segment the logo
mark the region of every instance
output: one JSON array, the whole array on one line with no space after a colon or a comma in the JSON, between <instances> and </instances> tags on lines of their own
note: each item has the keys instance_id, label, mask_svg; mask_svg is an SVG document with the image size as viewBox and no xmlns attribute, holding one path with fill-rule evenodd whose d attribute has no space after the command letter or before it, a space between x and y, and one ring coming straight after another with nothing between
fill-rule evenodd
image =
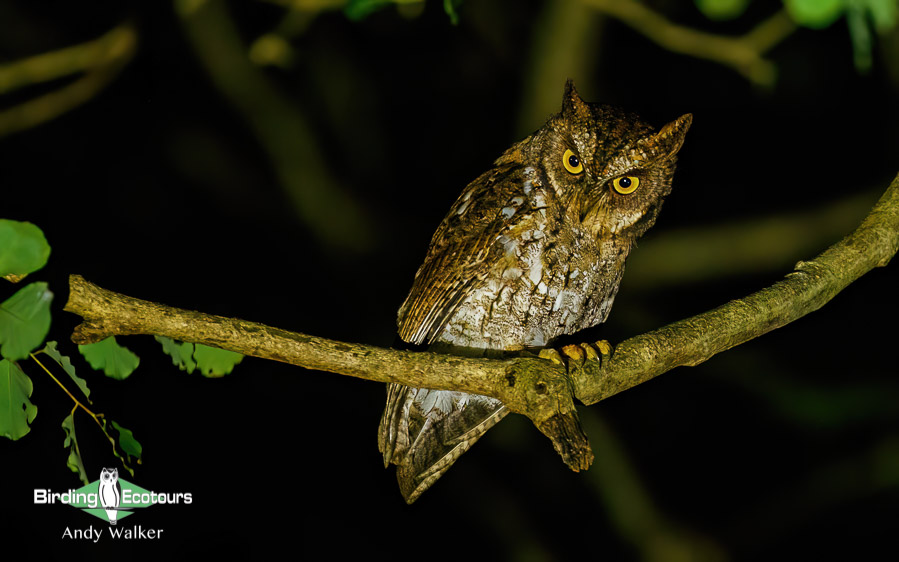
<instances>
[{"instance_id":1,"label":"logo","mask_svg":"<svg viewBox=\"0 0 899 562\"><path fill-rule=\"evenodd\" d=\"M139 525L128 528L118 525L122 520L145 508L158 504L181 505L190 505L192 501L192 494L188 492L162 493L152 492L118 477L118 470L103 468L99 479L76 490L69 490L65 492L55 492L48 489L34 489L34 504L39 505L62 504L76 508L107 523L108 535L114 539L156 539L161 537L163 529L145 529ZM98 542L103 535L104 527L96 529L92 525L86 529L66 527L61 538L86 539Z\"/></svg>"},{"instance_id":2,"label":"logo","mask_svg":"<svg viewBox=\"0 0 899 562\"><path fill-rule=\"evenodd\" d=\"M111 525L116 525L118 516L118 507L120 506L122 490L119 482L117 469L109 469L103 468L101 474L98 486L98 493L100 501L104 508L107 519Z\"/></svg>"}]
</instances>

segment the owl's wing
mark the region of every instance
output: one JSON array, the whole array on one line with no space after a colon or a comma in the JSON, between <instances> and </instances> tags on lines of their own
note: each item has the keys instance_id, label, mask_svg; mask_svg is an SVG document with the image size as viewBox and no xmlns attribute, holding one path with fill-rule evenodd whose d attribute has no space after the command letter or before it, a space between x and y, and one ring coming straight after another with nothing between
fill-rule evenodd
<instances>
[{"instance_id":1,"label":"owl's wing","mask_svg":"<svg viewBox=\"0 0 899 562\"><path fill-rule=\"evenodd\" d=\"M411 387L391 382L388 386L388 398L379 426L378 440L379 450L382 454L385 468L392 462L398 462L403 456L409 445L408 418L411 404L410 393Z\"/></svg>"},{"instance_id":2,"label":"owl's wing","mask_svg":"<svg viewBox=\"0 0 899 562\"><path fill-rule=\"evenodd\" d=\"M457 308L486 277L488 271L483 266L491 252L496 250L496 240L509 225L500 212L511 195L497 186L520 185L521 167L514 165L497 166L468 185L434 234L425 261L416 274L412 289L399 311L398 323L399 335L404 341L414 344L432 343L442 330Z\"/></svg>"},{"instance_id":3,"label":"owl's wing","mask_svg":"<svg viewBox=\"0 0 899 562\"><path fill-rule=\"evenodd\" d=\"M390 384L388 404L381 422L379 434L379 447L384 455L385 466L391 462L397 464L397 477L401 491L407 503L413 502L448 470L450 466L482 436L508 413L508 409L497 399L451 391L437 391Z\"/></svg>"},{"instance_id":4,"label":"owl's wing","mask_svg":"<svg viewBox=\"0 0 899 562\"><path fill-rule=\"evenodd\" d=\"M489 272L485 264L492 263L491 252L502 251L498 239L510 226L510 215L502 215L508 199L518 194L509 192L509 186L523 185L522 168L513 162L499 163L496 167L469 184L433 236L426 259L417 274L409 295L400 309L398 321L399 334L402 339L413 344L431 344L437 339L457 308L483 282ZM508 409L497 399L451 391L438 391L391 384L388 389L388 400L379 429L379 448L383 454L385 465L396 464L401 492L408 503L412 503L488 430L508 413Z\"/></svg>"}]
</instances>

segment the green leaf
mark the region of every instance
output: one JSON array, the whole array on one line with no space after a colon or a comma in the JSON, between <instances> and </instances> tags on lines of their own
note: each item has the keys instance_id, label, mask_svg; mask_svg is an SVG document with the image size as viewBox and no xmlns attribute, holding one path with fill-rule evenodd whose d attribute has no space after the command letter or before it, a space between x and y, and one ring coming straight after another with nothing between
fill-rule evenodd
<instances>
[{"instance_id":1,"label":"green leaf","mask_svg":"<svg viewBox=\"0 0 899 562\"><path fill-rule=\"evenodd\" d=\"M233 369L236 364L240 363L244 356L238 353L207 346L200 344L195 345L194 357L203 375L207 377L220 377L229 374Z\"/></svg>"},{"instance_id":2,"label":"green leaf","mask_svg":"<svg viewBox=\"0 0 899 562\"><path fill-rule=\"evenodd\" d=\"M156 340L161 344L165 353L172 357L173 364L177 366L182 370L192 373L198 366L203 376L214 378L230 374L236 364L240 362L244 356L238 353L204 345L185 342L178 342L166 337L156 336Z\"/></svg>"},{"instance_id":3,"label":"green leaf","mask_svg":"<svg viewBox=\"0 0 899 562\"><path fill-rule=\"evenodd\" d=\"M744 13L750 0L694 0L696 6L706 17L712 20L728 20L737 18Z\"/></svg>"},{"instance_id":4,"label":"green leaf","mask_svg":"<svg viewBox=\"0 0 899 562\"><path fill-rule=\"evenodd\" d=\"M797 24L807 27L817 29L822 29L828 27L843 15L845 8L845 4L844 0L784 0L785 7L792 18Z\"/></svg>"},{"instance_id":5,"label":"green leaf","mask_svg":"<svg viewBox=\"0 0 899 562\"><path fill-rule=\"evenodd\" d=\"M862 0L849 1L846 17L853 47L854 65L859 72L864 73L870 70L872 63L872 41L871 30L867 20L865 6Z\"/></svg>"},{"instance_id":6,"label":"green leaf","mask_svg":"<svg viewBox=\"0 0 899 562\"><path fill-rule=\"evenodd\" d=\"M73 382L77 385L89 402L90 391L85 380L77 375L75 369L68 356L62 355L57 349L57 342L53 341L48 341L42 351L49 356L67 373Z\"/></svg>"},{"instance_id":7,"label":"green leaf","mask_svg":"<svg viewBox=\"0 0 899 562\"><path fill-rule=\"evenodd\" d=\"M177 342L170 338L159 336L154 337L162 346L165 353L172 357L172 363L177 366L181 370L192 374L196 367L196 363L193 358L194 350L194 344L186 342Z\"/></svg>"},{"instance_id":8,"label":"green leaf","mask_svg":"<svg viewBox=\"0 0 899 562\"><path fill-rule=\"evenodd\" d=\"M124 380L139 366L139 357L129 350L116 342L115 337L111 336L99 342L85 345L79 345L79 351L94 370L102 370L106 376L119 380Z\"/></svg>"},{"instance_id":9,"label":"green leaf","mask_svg":"<svg viewBox=\"0 0 899 562\"><path fill-rule=\"evenodd\" d=\"M113 420L109 420L111 424L118 434L117 444L127 456L127 461L132 463L132 456L139 465L141 457L142 451L142 446L134 437L131 431L121 426Z\"/></svg>"},{"instance_id":10,"label":"green leaf","mask_svg":"<svg viewBox=\"0 0 899 562\"><path fill-rule=\"evenodd\" d=\"M459 22L458 7L461 3L461 0L444 0L444 10L449 17L452 25L458 25Z\"/></svg>"},{"instance_id":11,"label":"green leaf","mask_svg":"<svg viewBox=\"0 0 899 562\"><path fill-rule=\"evenodd\" d=\"M36 282L25 286L0 305L0 342L2 346L0 353L5 358L13 361L26 358L30 352L39 346L47 335L50 325L50 303L54 295L47 289L47 284L43 282Z\"/></svg>"},{"instance_id":12,"label":"green leaf","mask_svg":"<svg viewBox=\"0 0 899 562\"><path fill-rule=\"evenodd\" d=\"M38 409L29 401L33 388L31 380L15 363L5 359L0 361L0 434L15 441L27 434L30 430L29 424L34 420Z\"/></svg>"},{"instance_id":13,"label":"green leaf","mask_svg":"<svg viewBox=\"0 0 899 562\"><path fill-rule=\"evenodd\" d=\"M365 18L376 11L380 10L389 5L393 4L393 0L349 0L344 8L344 13L350 20L359 21Z\"/></svg>"},{"instance_id":14,"label":"green leaf","mask_svg":"<svg viewBox=\"0 0 899 562\"><path fill-rule=\"evenodd\" d=\"M881 33L887 32L895 26L897 22L897 10L899 10L899 3L895 0L864 0L870 14L876 30Z\"/></svg>"},{"instance_id":15,"label":"green leaf","mask_svg":"<svg viewBox=\"0 0 899 562\"><path fill-rule=\"evenodd\" d=\"M67 461L68 468L79 475L80 480L86 484L90 482L86 473L80 451L75 432L74 421L74 412L73 412L63 420L62 425L66 435L64 446L69 448L69 455Z\"/></svg>"},{"instance_id":16,"label":"green leaf","mask_svg":"<svg viewBox=\"0 0 899 562\"><path fill-rule=\"evenodd\" d=\"M31 223L4 219L0 219L0 277L4 277L15 283L26 275L42 268L47 262L50 252L50 247L40 228Z\"/></svg>"}]
</instances>

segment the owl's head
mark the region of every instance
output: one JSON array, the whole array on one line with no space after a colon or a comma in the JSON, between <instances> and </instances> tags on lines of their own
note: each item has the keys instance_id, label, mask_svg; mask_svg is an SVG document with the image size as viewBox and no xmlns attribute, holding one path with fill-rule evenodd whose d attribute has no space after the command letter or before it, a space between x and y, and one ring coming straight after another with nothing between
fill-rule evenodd
<instances>
[{"instance_id":1,"label":"owl's head","mask_svg":"<svg viewBox=\"0 0 899 562\"><path fill-rule=\"evenodd\" d=\"M570 79L566 84L561 112L550 119L545 126L531 137L529 147L540 161L547 178L565 205L571 218L580 221L585 228L600 238L613 237L633 240L640 236L654 223L664 198L670 192L676 157L692 120L692 114L686 114L658 129L651 127L635 115L612 106L583 102Z\"/></svg>"},{"instance_id":2,"label":"owl's head","mask_svg":"<svg viewBox=\"0 0 899 562\"><path fill-rule=\"evenodd\" d=\"M101 482L106 483L114 482L118 480L118 475L117 468L110 469L102 468L100 478Z\"/></svg>"}]
</instances>

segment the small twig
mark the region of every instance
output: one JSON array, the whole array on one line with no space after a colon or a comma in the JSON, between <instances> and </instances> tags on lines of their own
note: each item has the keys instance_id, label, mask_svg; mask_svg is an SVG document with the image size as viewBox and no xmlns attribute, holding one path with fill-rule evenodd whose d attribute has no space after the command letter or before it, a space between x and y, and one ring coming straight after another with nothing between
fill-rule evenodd
<instances>
[{"instance_id":1,"label":"small twig","mask_svg":"<svg viewBox=\"0 0 899 562\"><path fill-rule=\"evenodd\" d=\"M114 451L116 445L114 439L109 435L100 419L105 416L101 413L96 414L76 398L52 373L49 369L38 360L35 353L31 353L30 356L45 372L53 380L58 384L74 403L71 414L74 414L79 407L90 416L95 421L111 444Z\"/></svg>"},{"instance_id":2,"label":"small twig","mask_svg":"<svg viewBox=\"0 0 899 562\"><path fill-rule=\"evenodd\" d=\"M135 51L137 39L135 28L130 23L119 26L96 40L0 66L0 94L29 85L59 78L84 71L84 76L59 89L0 112L0 137L30 128L60 116L91 99L107 86L130 59Z\"/></svg>"},{"instance_id":3,"label":"small twig","mask_svg":"<svg viewBox=\"0 0 899 562\"><path fill-rule=\"evenodd\" d=\"M49 81L85 71L100 66L104 66L124 57L133 49L136 41L136 34L132 24L124 24L116 27L99 38L80 44L0 65L0 95L26 86Z\"/></svg>"},{"instance_id":4,"label":"small twig","mask_svg":"<svg viewBox=\"0 0 899 562\"><path fill-rule=\"evenodd\" d=\"M36 362L55 383L64 391L75 404L75 410L79 407L83 409L93 417L93 413L85 406L53 375L51 371L38 360L35 353L30 353L31 359Z\"/></svg>"},{"instance_id":5,"label":"small twig","mask_svg":"<svg viewBox=\"0 0 899 562\"><path fill-rule=\"evenodd\" d=\"M731 67L754 83L769 88L776 79L775 65L763 57L767 52L795 31L796 25L784 9L779 11L741 37L726 37L696 30L670 22L663 16L635 0L581 0L586 4L619 20L669 51L716 62Z\"/></svg>"},{"instance_id":6,"label":"small twig","mask_svg":"<svg viewBox=\"0 0 899 562\"><path fill-rule=\"evenodd\" d=\"M112 447L112 451L117 457L115 439L106 431L106 427L100 419L106 417L100 413L96 414L79 400L69 390L44 364L40 362L35 353L30 353L31 358L52 380L71 398L74 403L70 415L74 415L80 408L86 412L98 425ZM120 457L122 461L122 465L133 474L135 473L128 465L123 457ZM45 353L42 351L38 351L37 353ZM140 464L140 459L137 463Z\"/></svg>"}]
</instances>

